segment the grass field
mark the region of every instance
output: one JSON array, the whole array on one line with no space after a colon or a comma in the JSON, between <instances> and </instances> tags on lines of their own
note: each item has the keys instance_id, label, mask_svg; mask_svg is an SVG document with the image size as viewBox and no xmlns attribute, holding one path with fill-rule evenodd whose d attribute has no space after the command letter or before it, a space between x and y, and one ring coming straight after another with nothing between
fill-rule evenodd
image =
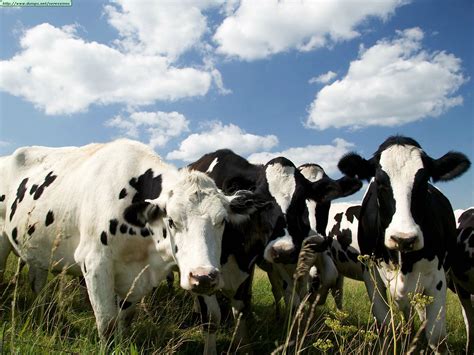
<instances>
[{"instance_id":1,"label":"grass field","mask_svg":"<svg viewBox=\"0 0 474 355\"><path fill-rule=\"evenodd\" d=\"M36 298L30 290L26 270L22 271L16 283L0 286L0 353L31 354L106 354L136 354L140 353L153 354L175 353L184 354L200 354L204 348L200 328L192 315L192 297L176 287L170 292L165 283L145 299L140 306L129 335L106 347L99 342L92 310L88 302L85 289L80 286L77 280L65 275L52 277L44 291ZM399 323L395 332L397 340L395 349L389 335L379 336L373 324L369 301L362 283L346 280L344 300L344 313L337 313L331 298L325 306L316 308L312 321L307 323L304 315L295 318L293 335L288 337L288 328L284 321L275 319L273 301L268 280L262 271L257 270L253 292L253 319L250 323L251 347L255 354L285 353L292 354L299 352L307 354L334 353L376 354L391 352L406 352L414 334L410 328ZM449 292L447 306L448 349L455 354L463 353L465 338L464 325L458 300L455 295ZM233 322L229 317L223 323L218 334L218 352L227 352L232 344ZM8 270L5 276L5 281L14 280L17 259L10 257ZM283 346L288 339L290 346Z\"/></svg>"}]
</instances>

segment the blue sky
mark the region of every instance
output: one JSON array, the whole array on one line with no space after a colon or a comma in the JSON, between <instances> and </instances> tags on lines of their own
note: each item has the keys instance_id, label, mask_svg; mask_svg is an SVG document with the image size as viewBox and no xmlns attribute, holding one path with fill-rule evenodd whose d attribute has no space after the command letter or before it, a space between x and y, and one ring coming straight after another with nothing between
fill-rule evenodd
<instances>
[{"instance_id":1,"label":"blue sky","mask_svg":"<svg viewBox=\"0 0 474 355\"><path fill-rule=\"evenodd\" d=\"M468 0L306 1L221 1L217 0L183 1L118 0L112 1L74 1L71 8L37 8L1 9L0 84L0 155L9 154L19 147L29 145L64 146L109 141L119 137L130 137L151 145L161 156L180 167L215 149L228 147L255 162L264 162L277 155L285 155L296 163L319 162L333 178L340 176L336 168L338 158L349 151L357 151L368 158L389 135L400 134L414 137L431 157L438 158L450 150L461 151L474 161L473 124L474 3ZM438 185L451 200L455 209L474 205L474 175L472 169L456 181ZM361 199L361 192L348 200Z\"/></svg>"}]
</instances>

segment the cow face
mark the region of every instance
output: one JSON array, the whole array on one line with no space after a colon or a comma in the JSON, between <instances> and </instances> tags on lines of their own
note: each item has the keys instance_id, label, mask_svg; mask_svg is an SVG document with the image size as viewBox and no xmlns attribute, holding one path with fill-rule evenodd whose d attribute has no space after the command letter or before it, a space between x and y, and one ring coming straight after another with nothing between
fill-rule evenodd
<instances>
[{"instance_id":1,"label":"cow face","mask_svg":"<svg viewBox=\"0 0 474 355\"><path fill-rule=\"evenodd\" d=\"M438 159L431 159L413 139L398 136L387 139L379 148L372 159L366 160L356 154L352 153L342 158L339 163L339 168L344 174L366 179L373 178L369 190L375 192L377 197L378 211L370 211L370 213L378 213L381 227L383 231L384 245L389 249L405 252L413 251L422 249L425 243L423 233L421 228L427 207L428 182L430 178L434 181L445 181L450 180L462 174L468 169L470 162L464 154L451 152Z\"/></svg>"},{"instance_id":2,"label":"cow face","mask_svg":"<svg viewBox=\"0 0 474 355\"><path fill-rule=\"evenodd\" d=\"M289 160L280 157L272 160L266 164L265 169L268 191L276 203L269 219L274 221L272 225L273 229L271 240L265 248L264 255L266 261L280 263L295 263L303 241L307 237L316 234L316 230L311 227L307 201L323 204L328 202L335 198L350 194L361 188L361 183L355 179L345 177L340 180L335 181L326 176L314 182L309 182Z\"/></svg>"},{"instance_id":3,"label":"cow face","mask_svg":"<svg viewBox=\"0 0 474 355\"><path fill-rule=\"evenodd\" d=\"M225 196L216 186L213 180L200 172L183 170L171 179L163 178L163 188L159 198L132 205L125 212L125 219L130 223L144 226L148 224L154 235L158 235L155 241L158 248L162 248L162 243L169 243L165 246L174 259L180 271L180 286L184 289L203 294L211 294L223 286L220 270L220 261L223 231L226 223L242 223L259 206L251 192L240 192L231 197Z\"/></svg>"}]
</instances>

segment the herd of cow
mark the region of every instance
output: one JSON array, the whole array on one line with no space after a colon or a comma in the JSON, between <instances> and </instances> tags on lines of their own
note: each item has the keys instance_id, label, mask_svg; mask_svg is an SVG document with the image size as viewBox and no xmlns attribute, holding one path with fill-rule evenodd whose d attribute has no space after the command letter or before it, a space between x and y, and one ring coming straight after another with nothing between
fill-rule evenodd
<instances>
[{"instance_id":1,"label":"herd of cow","mask_svg":"<svg viewBox=\"0 0 474 355\"><path fill-rule=\"evenodd\" d=\"M215 292L220 292L229 299L235 317L240 317L236 339L247 340L245 321L250 312L251 288L256 264L268 273L277 307L282 297L288 305L297 305L309 291L311 299L322 305L331 290L338 307L342 307L343 277L364 281L373 306L374 317L381 327L391 321L386 291L405 315L410 309L409 293L417 292L434 298L418 315L426 323L425 332L428 344L436 352L446 351L446 288L456 292L461 302L467 333L466 353L474 353L474 309L471 297L474 293L474 208L455 217L449 201L430 181L447 181L462 175L471 166L468 158L461 153L449 152L437 160L428 156L414 139L394 135L387 139L368 161L355 153L347 154L337 164L344 177L337 180L331 179L318 164L306 164L296 168L292 162L282 157L273 159L264 165L255 165L227 149L207 154L186 168L178 169L164 162L148 146L129 140L118 140L111 143L62 148L26 147L0 159L0 282L5 270L7 257L12 250L28 265L30 282L34 291L38 293L47 281L48 270L57 271L67 270L70 274L84 277L100 337L106 339L118 328L125 328L133 317L136 304L175 269L179 271L180 287L195 294L195 304L205 324L205 353L216 353L216 332L222 316ZM370 181L361 205L330 202L335 199L353 194L361 188L363 180ZM294 278L298 260L310 271L304 282ZM377 266L374 273L360 257L368 254Z\"/></svg>"}]
</instances>

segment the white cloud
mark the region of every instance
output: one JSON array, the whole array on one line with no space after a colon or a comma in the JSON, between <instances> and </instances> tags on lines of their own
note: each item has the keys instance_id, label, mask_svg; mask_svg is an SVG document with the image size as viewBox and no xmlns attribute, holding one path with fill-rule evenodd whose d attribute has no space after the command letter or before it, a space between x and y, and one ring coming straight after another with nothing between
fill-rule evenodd
<instances>
[{"instance_id":1,"label":"white cloud","mask_svg":"<svg viewBox=\"0 0 474 355\"><path fill-rule=\"evenodd\" d=\"M423 31L417 27L398 32L394 40L383 39L369 49L361 48L359 58L351 63L347 74L344 78L324 87L317 95L310 107L307 123L309 127L320 129L349 126L355 128L374 125L381 126L395 126L419 120L429 116L436 117L454 106L462 104L462 97L454 95L461 85L468 79L463 76L460 59L445 52L432 52L422 49Z\"/></svg>"},{"instance_id":2,"label":"white cloud","mask_svg":"<svg viewBox=\"0 0 474 355\"><path fill-rule=\"evenodd\" d=\"M101 104L122 103L130 105L141 105L150 104L158 100L175 100L186 97L205 95L209 89L212 78L211 73L191 68L180 68L171 66L166 58L162 56L125 53L111 47L95 42L87 42L76 35L75 28L71 26L58 28L46 23L27 30L21 39L21 51L9 60L0 61L0 89L13 95L23 97L48 114L69 114L86 110L92 104Z\"/></svg>"},{"instance_id":3,"label":"white cloud","mask_svg":"<svg viewBox=\"0 0 474 355\"><path fill-rule=\"evenodd\" d=\"M264 58L274 54L294 49L301 51L308 51L340 41L349 40L359 35L356 29L361 23L371 17L387 18L398 7L408 1L402 0L372 1L349 1L345 0L325 1L317 1L267 0L263 1L247 0L242 0L236 10L226 18L216 31L213 38L218 44L218 53L246 60L252 60ZM229 12L235 8L235 2L232 6Z\"/></svg>"},{"instance_id":4,"label":"white cloud","mask_svg":"<svg viewBox=\"0 0 474 355\"><path fill-rule=\"evenodd\" d=\"M308 82L310 84L319 83L326 84L333 80L337 75L336 73L332 71L327 71L329 72L320 75L316 77L311 78Z\"/></svg>"},{"instance_id":5,"label":"white cloud","mask_svg":"<svg viewBox=\"0 0 474 355\"><path fill-rule=\"evenodd\" d=\"M190 162L196 160L204 154L222 148L227 148L231 149L238 154L245 155L264 149L269 150L278 144L278 137L271 135L261 136L247 133L239 127L233 124L224 125L220 122L213 122L205 130L200 133L193 133L181 142L178 150L174 150L167 155L167 159L175 159Z\"/></svg>"},{"instance_id":6,"label":"white cloud","mask_svg":"<svg viewBox=\"0 0 474 355\"><path fill-rule=\"evenodd\" d=\"M310 145L303 147L294 147L278 152L263 152L251 154L248 158L249 161L256 164L264 164L275 157L282 156L287 158L293 162L297 166L307 163L315 163L321 165L328 175L338 173L337 164L341 157L354 147L354 143L348 142L341 138L337 138L333 140L332 145Z\"/></svg>"},{"instance_id":7,"label":"white cloud","mask_svg":"<svg viewBox=\"0 0 474 355\"><path fill-rule=\"evenodd\" d=\"M146 0L112 0L112 5L106 5L104 8L110 24L117 29L122 38L116 42L129 51L144 53L154 55L158 54L166 56L172 60L199 43L203 35L209 30L206 18L202 12L219 5L224 1L217 0L181 1L159 0L152 1Z\"/></svg>"},{"instance_id":8,"label":"white cloud","mask_svg":"<svg viewBox=\"0 0 474 355\"><path fill-rule=\"evenodd\" d=\"M185 132L189 131L188 125L189 123L185 116L177 112L133 112L128 119L119 115L105 122L106 126L118 128L122 134L128 137L138 139L141 133L144 135L145 131L149 138L148 144L153 148L165 146L168 142L171 139L179 136Z\"/></svg>"},{"instance_id":9,"label":"white cloud","mask_svg":"<svg viewBox=\"0 0 474 355\"><path fill-rule=\"evenodd\" d=\"M7 141L0 140L0 148L2 148L7 147L11 145L11 143Z\"/></svg>"}]
</instances>

